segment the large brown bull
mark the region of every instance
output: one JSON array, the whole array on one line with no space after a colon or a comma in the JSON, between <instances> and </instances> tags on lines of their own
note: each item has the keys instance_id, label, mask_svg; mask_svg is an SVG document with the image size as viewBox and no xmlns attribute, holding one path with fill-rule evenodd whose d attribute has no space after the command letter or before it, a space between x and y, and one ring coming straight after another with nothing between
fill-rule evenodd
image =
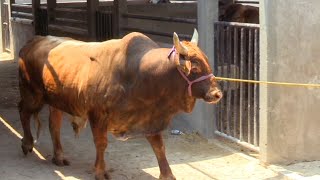
<instances>
[{"instance_id":1,"label":"large brown bull","mask_svg":"<svg viewBox=\"0 0 320 180\"><path fill-rule=\"evenodd\" d=\"M180 42L178 36L174 34L174 49L161 48L153 41L143 34L137 33L131 33L121 39L111 40L99 43L95 42L88 43L65 38L49 37L36 37L25 45L20 51L19 68L19 80L21 99L19 106L20 117L24 132L22 143L22 151L26 154L34 148L33 139L30 129L30 117L37 114L45 103L50 105L49 127L53 143L54 153L53 162L58 165L69 165L68 160L64 157L60 140L60 131L63 112L67 112L78 119L89 120L96 148L95 175L96 179L103 179L109 177L105 169L104 153L107 146L107 131L111 132L114 136L124 139L137 135L144 135L151 145L157 158L161 173L160 178L167 179L175 179L168 164L165 154L165 149L161 133L168 125L173 116L180 111L191 112L198 97L209 103L217 103L223 95L218 88L206 56L197 46L197 34L196 30L192 42Z\"/></svg>"}]
</instances>

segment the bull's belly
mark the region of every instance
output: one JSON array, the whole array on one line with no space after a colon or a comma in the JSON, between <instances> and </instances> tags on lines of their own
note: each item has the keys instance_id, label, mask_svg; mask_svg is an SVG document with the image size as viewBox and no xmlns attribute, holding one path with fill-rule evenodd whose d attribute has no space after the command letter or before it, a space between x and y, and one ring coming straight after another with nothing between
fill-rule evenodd
<instances>
[{"instance_id":1,"label":"bull's belly","mask_svg":"<svg viewBox=\"0 0 320 180\"><path fill-rule=\"evenodd\" d=\"M129 111L117 112L112 113L112 115L109 119L108 124L108 131L112 133L115 137L121 140L125 140L131 138L152 135L157 134L166 129L170 122L174 113L170 110L167 111L163 109L154 108L141 108L134 110Z\"/></svg>"},{"instance_id":2,"label":"bull's belly","mask_svg":"<svg viewBox=\"0 0 320 180\"><path fill-rule=\"evenodd\" d=\"M65 93L61 92L59 93L52 93L46 94L46 104L47 104L58 109L71 115L80 117L85 118L87 117L87 111L89 104L84 98L75 96L75 94L73 93Z\"/></svg>"}]
</instances>

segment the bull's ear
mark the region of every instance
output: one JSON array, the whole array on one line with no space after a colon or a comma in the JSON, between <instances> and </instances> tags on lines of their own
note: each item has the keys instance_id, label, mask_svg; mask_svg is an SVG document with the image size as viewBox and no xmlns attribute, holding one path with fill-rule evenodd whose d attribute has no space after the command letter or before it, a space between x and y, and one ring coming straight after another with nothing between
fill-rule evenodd
<instances>
[{"instance_id":1,"label":"bull's ear","mask_svg":"<svg viewBox=\"0 0 320 180\"><path fill-rule=\"evenodd\" d=\"M199 36L197 31L195 28L194 31L191 41L193 43L196 45L198 45L198 36Z\"/></svg>"},{"instance_id":2,"label":"bull's ear","mask_svg":"<svg viewBox=\"0 0 320 180\"><path fill-rule=\"evenodd\" d=\"M188 54L188 50L187 49L180 41L178 36L174 31L173 38L173 42L174 46L178 52L179 53L183 55L187 55Z\"/></svg>"}]
</instances>

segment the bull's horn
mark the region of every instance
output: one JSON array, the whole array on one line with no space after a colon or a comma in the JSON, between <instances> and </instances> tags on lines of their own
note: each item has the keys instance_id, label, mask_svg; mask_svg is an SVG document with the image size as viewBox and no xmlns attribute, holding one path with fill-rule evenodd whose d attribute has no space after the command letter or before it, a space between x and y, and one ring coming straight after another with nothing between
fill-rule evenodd
<instances>
[{"instance_id":1,"label":"bull's horn","mask_svg":"<svg viewBox=\"0 0 320 180\"><path fill-rule=\"evenodd\" d=\"M180 41L178 36L174 31L173 38L174 46L180 54L186 55L188 54L188 50L187 49Z\"/></svg>"},{"instance_id":2,"label":"bull's horn","mask_svg":"<svg viewBox=\"0 0 320 180\"><path fill-rule=\"evenodd\" d=\"M198 35L199 37L198 32L195 28L194 31L191 41L193 43L196 45L198 45Z\"/></svg>"}]
</instances>

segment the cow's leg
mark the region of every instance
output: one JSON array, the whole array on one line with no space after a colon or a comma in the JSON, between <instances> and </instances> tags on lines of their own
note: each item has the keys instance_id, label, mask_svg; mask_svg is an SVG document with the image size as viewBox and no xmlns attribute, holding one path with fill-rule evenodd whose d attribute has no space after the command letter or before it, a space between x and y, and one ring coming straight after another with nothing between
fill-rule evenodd
<instances>
[{"instance_id":1,"label":"cow's leg","mask_svg":"<svg viewBox=\"0 0 320 180\"><path fill-rule=\"evenodd\" d=\"M146 136L147 139L151 145L156 156L158 161L158 163L160 170L160 175L159 179L174 180L176 179L174 175L173 175L170 167L166 158L165 151L165 147L163 141L163 139L161 133L154 135L150 135Z\"/></svg>"},{"instance_id":2,"label":"cow's leg","mask_svg":"<svg viewBox=\"0 0 320 180\"><path fill-rule=\"evenodd\" d=\"M107 129L102 121L98 120L95 118L91 117L90 120L90 124L93 135L94 141L96 147L96 151L95 170L95 177L97 180L110 179L110 177L105 168L106 168L105 165L104 154L107 147Z\"/></svg>"},{"instance_id":3,"label":"cow's leg","mask_svg":"<svg viewBox=\"0 0 320 180\"><path fill-rule=\"evenodd\" d=\"M22 96L21 100L19 104L19 111L20 119L23 129L24 135L21 141L22 141L22 145L21 146L24 154L27 155L28 152L32 152L32 150L34 146L34 142L33 137L31 132L30 123L30 119L33 114L37 114L41 109L42 105L42 103L40 100L36 100L30 95L26 96L25 97L23 93Z\"/></svg>"},{"instance_id":4,"label":"cow's leg","mask_svg":"<svg viewBox=\"0 0 320 180\"><path fill-rule=\"evenodd\" d=\"M49 127L52 140L54 153L54 157L52 158L52 162L57 165L59 166L70 165L69 161L65 158L64 157L61 143L60 138L60 132L62 121L62 112L59 110L50 106L49 108L50 112L49 123Z\"/></svg>"},{"instance_id":5,"label":"cow's leg","mask_svg":"<svg viewBox=\"0 0 320 180\"><path fill-rule=\"evenodd\" d=\"M23 151L23 152L26 156L28 152L32 152L34 145L33 139L30 127L30 120L32 113L26 109L24 104L22 100L19 104L19 109L20 119L23 129L24 135L21 141L22 141L22 143L21 147Z\"/></svg>"}]
</instances>

